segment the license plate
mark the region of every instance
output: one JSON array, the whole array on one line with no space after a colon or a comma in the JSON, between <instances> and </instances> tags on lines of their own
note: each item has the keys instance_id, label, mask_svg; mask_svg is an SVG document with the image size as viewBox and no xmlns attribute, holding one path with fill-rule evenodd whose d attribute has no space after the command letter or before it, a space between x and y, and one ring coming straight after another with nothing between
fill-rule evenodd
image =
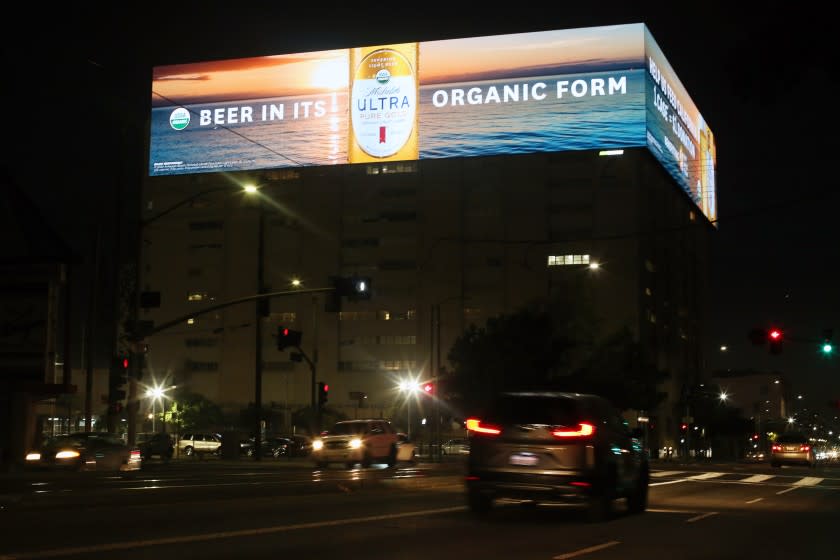
<instances>
[{"instance_id":1,"label":"license plate","mask_svg":"<svg viewBox=\"0 0 840 560\"><path fill-rule=\"evenodd\" d=\"M509 460L510 464L521 466L533 466L537 464L539 459L537 455L526 453L518 453L510 456Z\"/></svg>"}]
</instances>

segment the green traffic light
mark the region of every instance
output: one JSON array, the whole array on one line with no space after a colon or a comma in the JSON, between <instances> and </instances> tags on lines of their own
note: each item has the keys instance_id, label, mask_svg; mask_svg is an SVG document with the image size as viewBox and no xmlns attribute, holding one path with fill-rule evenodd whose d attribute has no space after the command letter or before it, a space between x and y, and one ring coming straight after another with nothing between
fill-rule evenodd
<instances>
[{"instance_id":1,"label":"green traffic light","mask_svg":"<svg viewBox=\"0 0 840 560\"><path fill-rule=\"evenodd\" d=\"M828 354L832 353L833 349L833 348L832 344L828 343L824 343L822 347L822 350L824 354Z\"/></svg>"}]
</instances>

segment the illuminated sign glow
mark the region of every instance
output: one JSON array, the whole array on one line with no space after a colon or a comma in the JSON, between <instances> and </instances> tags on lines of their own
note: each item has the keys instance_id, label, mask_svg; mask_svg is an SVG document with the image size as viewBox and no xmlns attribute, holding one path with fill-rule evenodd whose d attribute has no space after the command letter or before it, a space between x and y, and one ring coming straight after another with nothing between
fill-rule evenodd
<instances>
[{"instance_id":1,"label":"illuminated sign glow","mask_svg":"<svg viewBox=\"0 0 840 560\"><path fill-rule=\"evenodd\" d=\"M710 220L716 220L715 170L716 156L714 136L644 24L623 25L386 45L157 67L153 71L149 174L155 176L210 172L580 150L600 150L607 154L626 148L647 147Z\"/></svg>"}]
</instances>

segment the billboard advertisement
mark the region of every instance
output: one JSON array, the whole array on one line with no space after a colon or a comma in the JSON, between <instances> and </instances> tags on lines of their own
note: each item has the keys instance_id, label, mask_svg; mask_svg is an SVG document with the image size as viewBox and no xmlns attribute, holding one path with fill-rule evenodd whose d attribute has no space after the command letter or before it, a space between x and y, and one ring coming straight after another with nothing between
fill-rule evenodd
<instances>
[{"instance_id":1,"label":"billboard advertisement","mask_svg":"<svg viewBox=\"0 0 840 560\"><path fill-rule=\"evenodd\" d=\"M155 67L153 73L149 176L293 167L578 150L648 147L709 218L714 220L714 137L643 23L623 25L384 45Z\"/></svg>"}]
</instances>

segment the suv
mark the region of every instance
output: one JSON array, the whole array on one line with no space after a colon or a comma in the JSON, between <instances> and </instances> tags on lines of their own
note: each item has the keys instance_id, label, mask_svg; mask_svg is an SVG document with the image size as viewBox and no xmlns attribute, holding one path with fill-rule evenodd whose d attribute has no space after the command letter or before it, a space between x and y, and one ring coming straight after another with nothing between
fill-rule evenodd
<instances>
[{"instance_id":1,"label":"suv","mask_svg":"<svg viewBox=\"0 0 840 560\"><path fill-rule=\"evenodd\" d=\"M189 456L196 454L203 454L207 453L220 454L222 440L220 434L210 433L184 433L178 443L178 447L179 453Z\"/></svg>"},{"instance_id":2,"label":"suv","mask_svg":"<svg viewBox=\"0 0 840 560\"><path fill-rule=\"evenodd\" d=\"M586 507L592 521L610 518L615 498L626 498L629 511L639 513L647 508L649 473L648 460L640 442L641 430L631 430L609 401L596 395L553 392L513 392L501 394L480 416L467 419L470 440L466 484L468 506L473 513L484 514L489 513L495 499L506 499L526 503L575 503Z\"/></svg>"},{"instance_id":3,"label":"suv","mask_svg":"<svg viewBox=\"0 0 840 560\"><path fill-rule=\"evenodd\" d=\"M390 422L380 419L339 421L329 430L313 441L312 456L317 466L323 468L334 462L343 463L349 468L353 468L357 463L361 463L365 468L378 461L386 463L390 467L395 466L397 459L398 435Z\"/></svg>"},{"instance_id":4,"label":"suv","mask_svg":"<svg viewBox=\"0 0 840 560\"><path fill-rule=\"evenodd\" d=\"M157 456L164 460L168 460L172 458L174 450L173 440L169 434L163 433L141 433L137 435L137 445L140 449L143 460L149 460L152 456Z\"/></svg>"}]
</instances>

